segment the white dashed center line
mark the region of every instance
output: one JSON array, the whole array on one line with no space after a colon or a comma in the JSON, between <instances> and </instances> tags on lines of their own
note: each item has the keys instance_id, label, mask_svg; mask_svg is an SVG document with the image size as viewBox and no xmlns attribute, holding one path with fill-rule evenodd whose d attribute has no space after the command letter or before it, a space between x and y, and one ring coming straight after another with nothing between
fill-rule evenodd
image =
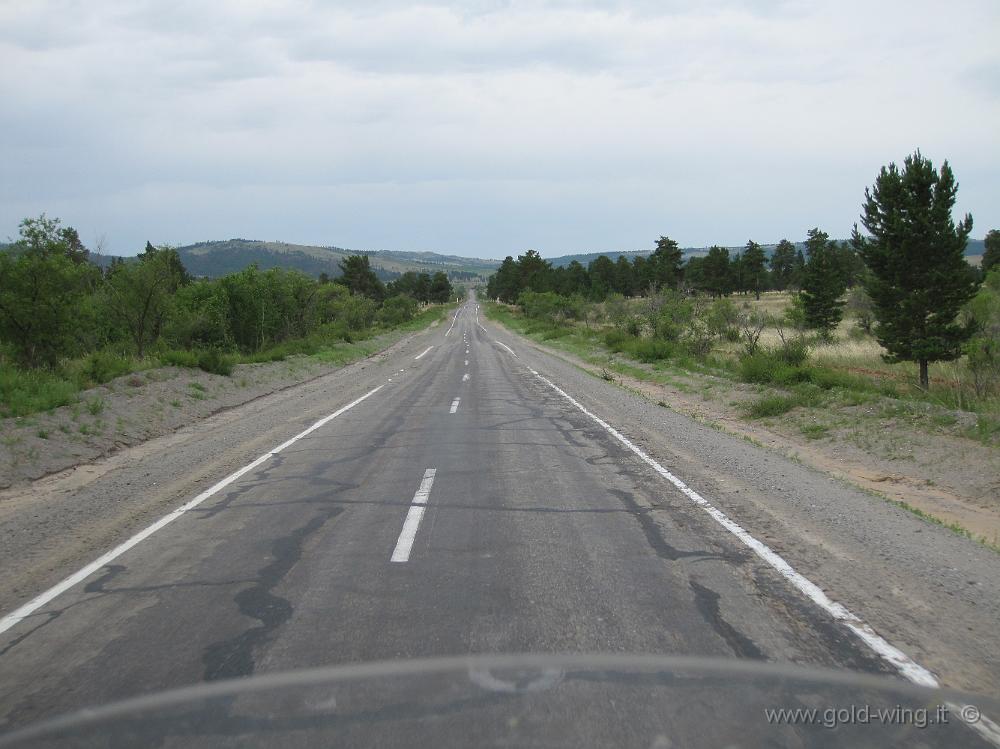
<instances>
[{"instance_id":1,"label":"white dashed center line","mask_svg":"<svg viewBox=\"0 0 1000 749\"><path fill-rule=\"evenodd\" d=\"M414 540L427 504L436 473L436 469L427 468L420 485L413 498L402 529L390 561L396 563L404 563L408 561Z\"/></svg>"}]
</instances>

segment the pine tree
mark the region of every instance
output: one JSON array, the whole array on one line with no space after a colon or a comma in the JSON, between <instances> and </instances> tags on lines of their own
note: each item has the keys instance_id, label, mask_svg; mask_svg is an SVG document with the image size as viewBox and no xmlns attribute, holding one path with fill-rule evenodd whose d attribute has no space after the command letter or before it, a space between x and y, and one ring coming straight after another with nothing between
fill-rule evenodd
<instances>
[{"instance_id":1,"label":"pine tree","mask_svg":"<svg viewBox=\"0 0 1000 749\"><path fill-rule=\"evenodd\" d=\"M842 318L844 302L841 298L846 288L836 243L830 241L826 233L815 228L809 230L806 244L809 257L805 267L800 297L802 302L807 326L817 330L825 339L830 337Z\"/></svg>"},{"instance_id":2,"label":"pine tree","mask_svg":"<svg viewBox=\"0 0 1000 749\"><path fill-rule=\"evenodd\" d=\"M731 287L731 267L728 249L718 246L712 246L702 264L703 276L705 288L714 296L729 295Z\"/></svg>"},{"instance_id":3,"label":"pine tree","mask_svg":"<svg viewBox=\"0 0 1000 749\"><path fill-rule=\"evenodd\" d=\"M659 288L668 287L676 287L681 279L681 270L683 254L677 242L665 236L661 235L656 243L656 248L647 261L649 263L651 282Z\"/></svg>"},{"instance_id":4,"label":"pine tree","mask_svg":"<svg viewBox=\"0 0 1000 749\"><path fill-rule=\"evenodd\" d=\"M995 266L1000 266L1000 230L994 229L987 233L984 242L984 253L981 265L984 274L988 272Z\"/></svg>"},{"instance_id":5,"label":"pine tree","mask_svg":"<svg viewBox=\"0 0 1000 749\"><path fill-rule=\"evenodd\" d=\"M873 187L865 192L866 198L861 219L870 236L862 237L855 225L853 241L871 273L865 276L866 288L875 305L876 337L888 352L884 357L888 362L913 361L919 362L921 387L929 387L928 364L933 361L952 360L961 355L962 344L974 333L973 323L961 324L955 321L961 308L975 294L978 284L975 274L964 258L966 243L972 228L972 217L968 214L956 225L951 217L958 186L946 160L938 172L918 151L906 158L901 172L894 163L882 168Z\"/></svg>"},{"instance_id":6,"label":"pine tree","mask_svg":"<svg viewBox=\"0 0 1000 749\"><path fill-rule=\"evenodd\" d=\"M743 254L743 269L750 286L754 290L756 299L759 300L761 288L765 271L765 255L762 247L756 242L749 240L745 247Z\"/></svg>"},{"instance_id":7,"label":"pine tree","mask_svg":"<svg viewBox=\"0 0 1000 749\"><path fill-rule=\"evenodd\" d=\"M773 287L782 291L786 289L791 282L794 269L796 252L794 245L786 239L782 239L775 248L770 259L770 265Z\"/></svg>"}]
</instances>

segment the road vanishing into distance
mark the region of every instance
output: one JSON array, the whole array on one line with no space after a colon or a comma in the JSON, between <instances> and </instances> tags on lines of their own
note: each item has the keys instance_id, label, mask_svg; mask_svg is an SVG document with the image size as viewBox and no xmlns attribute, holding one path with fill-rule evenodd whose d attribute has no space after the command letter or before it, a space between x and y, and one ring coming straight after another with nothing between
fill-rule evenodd
<instances>
[{"instance_id":1,"label":"road vanishing into distance","mask_svg":"<svg viewBox=\"0 0 1000 749\"><path fill-rule=\"evenodd\" d=\"M996 554L770 451L715 430L595 377L486 320L473 296L443 323L404 340L384 354L207 421L74 491L75 501L136 504L115 540L88 557L64 553L60 564L45 565L46 548L36 549L22 586L4 590L0 644L0 732L68 711L189 684L325 665L478 653L645 653L755 659L890 675L925 684L943 683L994 695L1000 682ZM958 744L990 746L988 735L961 726Z\"/></svg>"}]
</instances>

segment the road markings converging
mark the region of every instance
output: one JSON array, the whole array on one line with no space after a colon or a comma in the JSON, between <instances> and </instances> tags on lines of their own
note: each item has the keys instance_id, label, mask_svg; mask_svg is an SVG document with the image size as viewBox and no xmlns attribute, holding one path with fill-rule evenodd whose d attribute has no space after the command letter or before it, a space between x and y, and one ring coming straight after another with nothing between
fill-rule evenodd
<instances>
[{"instance_id":1,"label":"road markings converging","mask_svg":"<svg viewBox=\"0 0 1000 749\"><path fill-rule=\"evenodd\" d=\"M4 632L123 554L156 532L199 505L238 479L256 468L285 449L356 406L386 386L379 385L355 400L321 419L303 431L229 475L189 501L63 580L4 617L0 621L0 633Z\"/></svg>"},{"instance_id":2,"label":"road markings converging","mask_svg":"<svg viewBox=\"0 0 1000 749\"><path fill-rule=\"evenodd\" d=\"M503 347L505 349L512 355L517 359L517 355L509 346L497 340L495 342L499 345Z\"/></svg>"},{"instance_id":3,"label":"road markings converging","mask_svg":"<svg viewBox=\"0 0 1000 749\"><path fill-rule=\"evenodd\" d=\"M429 346L422 352L416 356L415 355L414 360L419 360L429 352L432 350L433 346Z\"/></svg>"},{"instance_id":4,"label":"road markings converging","mask_svg":"<svg viewBox=\"0 0 1000 749\"><path fill-rule=\"evenodd\" d=\"M460 397L454 399L450 407L449 413L453 414L456 413L460 402Z\"/></svg>"},{"instance_id":5,"label":"road markings converging","mask_svg":"<svg viewBox=\"0 0 1000 749\"><path fill-rule=\"evenodd\" d=\"M408 561L414 540L427 504L436 473L436 469L429 468L425 471L419 487L413 498L399 537L391 557L390 562L403 563Z\"/></svg>"}]
</instances>

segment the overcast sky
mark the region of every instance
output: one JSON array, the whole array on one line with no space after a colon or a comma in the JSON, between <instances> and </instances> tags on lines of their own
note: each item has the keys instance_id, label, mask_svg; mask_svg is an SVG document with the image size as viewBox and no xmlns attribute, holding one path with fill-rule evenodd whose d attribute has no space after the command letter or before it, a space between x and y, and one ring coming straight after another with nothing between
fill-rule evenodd
<instances>
[{"instance_id":1,"label":"overcast sky","mask_svg":"<svg viewBox=\"0 0 1000 749\"><path fill-rule=\"evenodd\" d=\"M974 238L1000 225L1000 4L996 0L781 2L473 2L463 3L200 1L50 2L0 0L0 239L16 235L20 219L44 212L76 227L87 245L132 255L144 245L242 237L371 249L428 250L496 258L534 248L547 257L572 252L649 248L660 233L689 246L801 239L812 225L845 238L879 167L919 148L936 163L948 158L960 183L958 210L974 214Z\"/></svg>"}]
</instances>

